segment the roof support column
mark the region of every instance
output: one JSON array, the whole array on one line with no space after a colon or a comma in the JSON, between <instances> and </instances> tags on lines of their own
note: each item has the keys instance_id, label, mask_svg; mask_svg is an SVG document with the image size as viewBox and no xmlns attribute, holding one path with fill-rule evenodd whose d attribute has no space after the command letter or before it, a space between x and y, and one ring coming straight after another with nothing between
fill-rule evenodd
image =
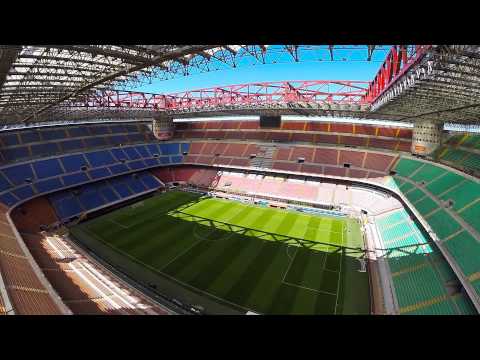
<instances>
[{"instance_id":1,"label":"roof support column","mask_svg":"<svg viewBox=\"0 0 480 360\"><path fill-rule=\"evenodd\" d=\"M156 138L163 141L172 139L174 135L174 130L175 130L173 121L173 117L164 115L158 115L153 118L152 125L152 130Z\"/></svg>"},{"instance_id":2,"label":"roof support column","mask_svg":"<svg viewBox=\"0 0 480 360\"><path fill-rule=\"evenodd\" d=\"M413 130L412 145L411 151L413 155L427 156L432 154L442 142L443 130L443 122L436 120L425 120L424 119L415 121Z\"/></svg>"}]
</instances>

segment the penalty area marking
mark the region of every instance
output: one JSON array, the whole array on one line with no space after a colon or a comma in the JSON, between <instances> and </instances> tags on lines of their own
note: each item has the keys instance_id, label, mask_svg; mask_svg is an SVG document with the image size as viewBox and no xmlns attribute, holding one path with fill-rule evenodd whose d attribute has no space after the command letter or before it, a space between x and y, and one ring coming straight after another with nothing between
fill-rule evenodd
<instances>
[{"instance_id":1,"label":"penalty area marking","mask_svg":"<svg viewBox=\"0 0 480 360\"><path fill-rule=\"evenodd\" d=\"M290 263L288 265L287 269L283 275L282 282L282 284L286 284L285 285L297 287L297 288L315 292L318 294L324 294L334 296L337 298L334 300L338 300L338 298L337 294L332 293L328 291L319 290L296 284L291 283L285 280L290 269L291 268L297 254L298 249L296 246L295 251L295 253L292 258L288 253L288 247L287 250L287 255L290 259ZM340 278L340 273L339 275L339 280ZM335 301L335 305L336 307L336 303ZM325 258L327 257L326 255ZM326 269L321 269L324 270Z\"/></svg>"},{"instance_id":2,"label":"penalty area marking","mask_svg":"<svg viewBox=\"0 0 480 360\"><path fill-rule=\"evenodd\" d=\"M338 298L337 294L321 290L311 288L295 284L284 281L281 282L286 285L299 288L310 291L318 293L325 294L329 295L334 296L338 299Z\"/></svg>"}]
</instances>

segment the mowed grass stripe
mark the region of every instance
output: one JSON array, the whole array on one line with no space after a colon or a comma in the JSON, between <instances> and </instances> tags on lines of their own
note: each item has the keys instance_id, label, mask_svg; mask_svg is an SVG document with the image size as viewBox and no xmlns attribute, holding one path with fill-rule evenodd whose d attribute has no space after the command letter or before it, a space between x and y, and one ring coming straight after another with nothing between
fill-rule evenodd
<instances>
[{"instance_id":1,"label":"mowed grass stripe","mask_svg":"<svg viewBox=\"0 0 480 360\"><path fill-rule=\"evenodd\" d=\"M294 225L297 220L298 216L295 215L297 214L291 213L284 213L284 216L281 222L276 226L275 231L271 231L278 234L285 235L289 235L287 234L291 231L290 230Z\"/></svg>"},{"instance_id":2,"label":"mowed grass stripe","mask_svg":"<svg viewBox=\"0 0 480 360\"><path fill-rule=\"evenodd\" d=\"M263 246L263 242L256 239L247 240L242 235L234 235L243 241L246 246L242 247L224 270L221 273L209 286L207 290L212 293L218 294L218 296L224 298L228 291L230 291L248 271L251 271L251 264L260 252Z\"/></svg>"},{"instance_id":3,"label":"mowed grass stripe","mask_svg":"<svg viewBox=\"0 0 480 360\"><path fill-rule=\"evenodd\" d=\"M133 208L130 206L120 210L120 213L115 213L111 214L114 215L112 219L116 222L128 227L132 226L140 222L142 223L148 221L153 218L157 218L169 211L178 207L192 202L193 203L199 200L199 196L194 194L183 193L176 197L174 193L167 193L159 197L150 198L144 201L144 205Z\"/></svg>"},{"instance_id":4,"label":"mowed grass stripe","mask_svg":"<svg viewBox=\"0 0 480 360\"><path fill-rule=\"evenodd\" d=\"M144 262L156 268L160 268L175 258L180 253L184 251L199 240L192 236L192 227L187 224L185 226L175 227L172 226L162 231L151 235L150 240L143 245L137 244L135 248L129 250L130 253Z\"/></svg>"},{"instance_id":5,"label":"mowed grass stripe","mask_svg":"<svg viewBox=\"0 0 480 360\"><path fill-rule=\"evenodd\" d=\"M307 263L309 256L310 251L304 248L300 247L296 250L294 258L292 259L292 263L290 267L283 280L288 283L298 284L302 283L303 276Z\"/></svg>"},{"instance_id":6,"label":"mowed grass stripe","mask_svg":"<svg viewBox=\"0 0 480 360\"><path fill-rule=\"evenodd\" d=\"M286 235L301 239L304 239L305 231L305 230L308 226L310 222L311 217L309 216L308 216L301 215L296 217L295 225L291 227ZM292 213L295 215L297 214Z\"/></svg>"},{"instance_id":7,"label":"mowed grass stripe","mask_svg":"<svg viewBox=\"0 0 480 360\"><path fill-rule=\"evenodd\" d=\"M241 254L244 249L248 247L248 241L241 237L233 237L221 242L222 243L228 243L227 247L222 247L222 251L201 269L197 272L195 277L188 283L198 288L205 289L209 289L216 279L222 276L224 272L228 270L228 269L235 260ZM214 241L215 246L219 245ZM222 294L214 294L218 296Z\"/></svg>"},{"instance_id":8,"label":"mowed grass stripe","mask_svg":"<svg viewBox=\"0 0 480 360\"><path fill-rule=\"evenodd\" d=\"M312 241L316 241L317 231L319 230L320 226L321 218L312 216L309 221L305 230L305 232L303 236L304 239Z\"/></svg>"},{"instance_id":9,"label":"mowed grass stripe","mask_svg":"<svg viewBox=\"0 0 480 360\"><path fill-rule=\"evenodd\" d=\"M128 230L125 229L108 221L104 225L101 231L95 232L105 241L118 248L124 249L128 251L132 246L132 242L135 239L142 239L142 242L149 242L152 236L159 233L159 229L168 229L168 231L174 231L170 226L169 228L170 220L164 216L155 221L151 221L140 226L135 226ZM87 227L91 231L95 231L89 227ZM113 229L116 230L112 233Z\"/></svg>"},{"instance_id":10,"label":"mowed grass stripe","mask_svg":"<svg viewBox=\"0 0 480 360\"><path fill-rule=\"evenodd\" d=\"M260 234L255 229L261 229L267 227L268 229L269 224L272 219L274 215L274 210L268 209L264 209L264 211L251 211L256 209L251 209L250 215L246 217L243 222L244 226L254 230L246 232L246 235L257 236Z\"/></svg>"},{"instance_id":11,"label":"mowed grass stripe","mask_svg":"<svg viewBox=\"0 0 480 360\"><path fill-rule=\"evenodd\" d=\"M300 315L307 315L315 313L315 310L317 298L317 293L303 289L297 289L296 294L291 306L291 314Z\"/></svg>"},{"instance_id":12,"label":"mowed grass stripe","mask_svg":"<svg viewBox=\"0 0 480 360\"><path fill-rule=\"evenodd\" d=\"M271 297L276 289L280 284L281 279L278 275L284 270L288 264L288 258L284 248L275 243L265 240L247 270L243 275L223 297L232 302L240 304L245 304L245 307L255 309L260 312L264 313L268 310L263 302L267 300L268 304L272 301Z\"/></svg>"}]
</instances>

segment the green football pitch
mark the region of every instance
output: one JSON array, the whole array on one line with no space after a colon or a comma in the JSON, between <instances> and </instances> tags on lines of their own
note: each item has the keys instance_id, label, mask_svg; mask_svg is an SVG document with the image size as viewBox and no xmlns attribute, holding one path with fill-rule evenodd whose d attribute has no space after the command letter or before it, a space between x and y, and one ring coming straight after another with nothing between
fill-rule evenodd
<instances>
[{"instance_id":1,"label":"green football pitch","mask_svg":"<svg viewBox=\"0 0 480 360\"><path fill-rule=\"evenodd\" d=\"M362 238L359 224L354 219L312 215L291 211L244 204L239 202L207 197L187 192L173 191L164 193L74 226L70 230L71 235L101 258L139 283L146 285L159 293L205 309L205 313L233 314L251 311L263 314L369 314L369 283L363 262Z\"/></svg>"}]
</instances>

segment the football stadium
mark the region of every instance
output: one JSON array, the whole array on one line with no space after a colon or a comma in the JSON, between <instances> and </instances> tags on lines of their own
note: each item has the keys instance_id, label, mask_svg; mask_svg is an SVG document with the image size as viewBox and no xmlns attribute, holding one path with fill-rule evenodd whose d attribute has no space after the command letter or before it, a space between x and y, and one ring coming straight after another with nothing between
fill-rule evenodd
<instances>
[{"instance_id":1,"label":"football stadium","mask_svg":"<svg viewBox=\"0 0 480 360\"><path fill-rule=\"evenodd\" d=\"M0 45L0 315L477 315L480 308L480 45ZM276 76L282 76L282 64L317 68L338 62L358 70L358 79L339 76L312 80L288 80L230 81L228 75L247 69L276 69ZM182 78L183 91L168 91L167 84ZM360 73L363 65L373 71Z\"/></svg>"}]
</instances>

